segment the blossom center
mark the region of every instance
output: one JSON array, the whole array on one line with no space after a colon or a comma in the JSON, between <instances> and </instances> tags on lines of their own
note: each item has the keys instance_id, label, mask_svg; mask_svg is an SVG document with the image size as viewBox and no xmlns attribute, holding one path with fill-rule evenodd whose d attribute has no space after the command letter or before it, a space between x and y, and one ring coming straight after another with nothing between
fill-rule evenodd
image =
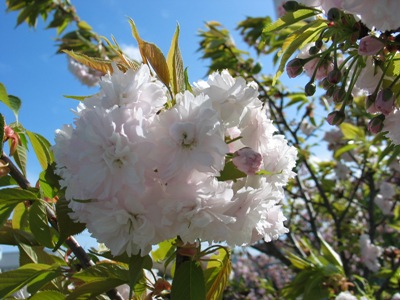
<instances>
[{"instance_id":1,"label":"blossom center","mask_svg":"<svg viewBox=\"0 0 400 300\"><path fill-rule=\"evenodd\" d=\"M196 134L195 125L195 124L188 122L179 122L175 123L171 126L170 131L171 136L175 142L183 148L190 149L190 150L194 148L197 144L195 134Z\"/></svg>"}]
</instances>

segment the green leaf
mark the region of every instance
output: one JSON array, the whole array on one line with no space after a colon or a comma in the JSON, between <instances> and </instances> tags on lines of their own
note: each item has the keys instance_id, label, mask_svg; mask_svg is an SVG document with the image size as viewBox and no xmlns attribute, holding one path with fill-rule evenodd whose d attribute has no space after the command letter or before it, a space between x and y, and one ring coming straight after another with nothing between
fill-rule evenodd
<instances>
[{"instance_id":1,"label":"green leaf","mask_svg":"<svg viewBox=\"0 0 400 300\"><path fill-rule=\"evenodd\" d=\"M358 145L354 143L350 144L348 144L342 147L335 151L334 158L338 158L343 154L352 150L358 147Z\"/></svg>"},{"instance_id":2,"label":"green leaf","mask_svg":"<svg viewBox=\"0 0 400 300\"><path fill-rule=\"evenodd\" d=\"M134 299L144 299L145 295L146 297L147 285L147 281L145 276L142 276L135 286L132 289L136 298Z\"/></svg>"},{"instance_id":3,"label":"green leaf","mask_svg":"<svg viewBox=\"0 0 400 300\"><path fill-rule=\"evenodd\" d=\"M56 213L59 229L59 240L54 248L54 250L58 249L64 242L69 236L75 235L80 233L86 229L85 224L77 222L72 221L69 215L72 211L68 206L68 202L64 197L60 197L56 204Z\"/></svg>"},{"instance_id":4,"label":"green leaf","mask_svg":"<svg viewBox=\"0 0 400 300\"><path fill-rule=\"evenodd\" d=\"M52 151L50 149L51 146L49 142L42 136L41 135L27 130L26 132L30 140L31 144L38 159L41 165L43 170L47 169L48 165L52 163L54 159Z\"/></svg>"},{"instance_id":5,"label":"green leaf","mask_svg":"<svg viewBox=\"0 0 400 300\"><path fill-rule=\"evenodd\" d=\"M14 209L15 205L10 205L0 204L0 226L2 226L8 219Z\"/></svg>"},{"instance_id":6,"label":"green leaf","mask_svg":"<svg viewBox=\"0 0 400 300\"><path fill-rule=\"evenodd\" d=\"M128 279L128 271L126 267L120 264L109 262L102 262L104 263L99 263L88 268L80 272L73 275L73 278L81 280L85 282L90 282L102 280L108 278L118 279L123 281L123 283L127 283Z\"/></svg>"},{"instance_id":7,"label":"green leaf","mask_svg":"<svg viewBox=\"0 0 400 300\"><path fill-rule=\"evenodd\" d=\"M175 95L180 92L182 92L185 88L185 81L184 68L182 56L179 47L178 42L180 29L178 24L171 43L167 58L168 69L169 69L172 87L172 90Z\"/></svg>"},{"instance_id":8,"label":"green leaf","mask_svg":"<svg viewBox=\"0 0 400 300\"><path fill-rule=\"evenodd\" d=\"M239 170L237 168L233 163L234 162L230 161L225 164L224 168L221 172L219 177L218 178L219 181L235 180L241 178L246 177L247 175Z\"/></svg>"},{"instance_id":9,"label":"green leaf","mask_svg":"<svg viewBox=\"0 0 400 300\"><path fill-rule=\"evenodd\" d=\"M43 245L49 248L53 248L52 234L51 230L49 226L46 210L47 205L45 201L41 200L33 203L29 209L29 222L31 231L37 240Z\"/></svg>"},{"instance_id":10,"label":"green leaf","mask_svg":"<svg viewBox=\"0 0 400 300\"><path fill-rule=\"evenodd\" d=\"M6 221L17 204L24 201L35 200L39 200L36 195L29 191L16 188L5 188L0 190L0 227Z\"/></svg>"},{"instance_id":11,"label":"green leaf","mask_svg":"<svg viewBox=\"0 0 400 300\"><path fill-rule=\"evenodd\" d=\"M61 293L57 291L42 291L33 295L28 299L33 300L62 300L66 299L66 296Z\"/></svg>"},{"instance_id":12,"label":"green leaf","mask_svg":"<svg viewBox=\"0 0 400 300\"><path fill-rule=\"evenodd\" d=\"M26 173L27 157L27 148L22 145L18 145L15 152L13 156L14 160L22 172L25 177L26 177ZM21 135L20 136L21 138Z\"/></svg>"},{"instance_id":13,"label":"green leaf","mask_svg":"<svg viewBox=\"0 0 400 300\"><path fill-rule=\"evenodd\" d=\"M68 99L71 99L80 101L84 101L87 98L91 96L78 96L68 95L64 95L62 96Z\"/></svg>"},{"instance_id":14,"label":"green leaf","mask_svg":"<svg viewBox=\"0 0 400 300\"><path fill-rule=\"evenodd\" d=\"M290 261L294 267L301 270L309 268L312 264L309 262L301 258L290 252L288 252L287 257Z\"/></svg>"},{"instance_id":15,"label":"green leaf","mask_svg":"<svg viewBox=\"0 0 400 300\"><path fill-rule=\"evenodd\" d=\"M133 20L129 18L129 22L131 26L133 36L137 40L142 59L145 64L150 64L161 81L169 88L170 82L170 72L168 67L167 62L162 52L155 44L147 42L141 39L135 24Z\"/></svg>"},{"instance_id":16,"label":"green leaf","mask_svg":"<svg viewBox=\"0 0 400 300\"><path fill-rule=\"evenodd\" d=\"M319 13L314 10L308 9L301 9L294 12L289 12L285 13L282 17L275 22L271 24L272 23L268 23L263 30L263 34L266 34L272 32L276 31L275 32L287 27L292 24L296 23L300 21L314 16L318 14Z\"/></svg>"},{"instance_id":17,"label":"green leaf","mask_svg":"<svg viewBox=\"0 0 400 300\"><path fill-rule=\"evenodd\" d=\"M315 272L314 276L310 277L307 281L307 283L304 287L304 292L303 299L311 300L315 300L328 299L329 295L327 288L324 288L323 285L325 278L322 273L317 273Z\"/></svg>"},{"instance_id":18,"label":"green leaf","mask_svg":"<svg viewBox=\"0 0 400 300\"><path fill-rule=\"evenodd\" d=\"M0 244L7 245L16 246L22 243L33 245L37 244L37 242L31 234L25 231L17 229L13 229L10 225L5 225L1 227L0 228Z\"/></svg>"},{"instance_id":19,"label":"green leaf","mask_svg":"<svg viewBox=\"0 0 400 300\"><path fill-rule=\"evenodd\" d=\"M283 53L281 57L280 62L277 73L274 76L272 84L274 85L281 74L282 74L287 62L292 55L297 51L313 40L314 40L317 35L318 37L321 30L327 27L326 21L318 19L308 24L289 35L286 39L279 53Z\"/></svg>"},{"instance_id":20,"label":"green leaf","mask_svg":"<svg viewBox=\"0 0 400 300\"><path fill-rule=\"evenodd\" d=\"M18 203L14 209L14 211L12 217L12 227L15 229L19 229L27 231L30 231L29 226L29 217L28 210L25 204L25 203L20 202L22 203Z\"/></svg>"},{"instance_id":21,"label":"green leaf","mask_svg":"<svg viewBox=\"0 0 400 300\"><path fill-rule=\"evenodd\" d=\"M295 104L300 102L301 103L308 103L309 100L308 99L304 94L291 94L293 95L288 95L288 98L292 99L285 105L285 107L289 107Z\"/></svg>"},{"instance_id":22,"label":"green leaf","mask_svg":"<svg viewBox=\"0 0 400 300\"><path fill-rule=\"evenodd\" d=\"M87 31L91 31L92 29L92 28L87 22L83 21L79 21L78 24L77 24L79 28Z\"/></svg>"},{"instance_id":23,"label":"green leaf","mask_svg":"<svg viewBox=\"0 0 400 300\"><path fill-rule=\"evenodd\" d=\"M46 251L44 245L29 245L25 243L21 240L18 246L19 251L20 255L19 261L21 266L26 264L33 263L38 263L51 265L55 264L60 265L66 265L66 263L61 256L57 255L52 255Z\"/></svg>"},{"instance_id":24,"label":"green leaf","mask_svg":"<svg viewBox=\"0 0 400 300\"><path fill-rule=\"evenodd\" d=\"M154 261L159 262L163 261L165 259L171 255L172 255L175 250L176 246L176 239L169 239L171 240L166 240L158 244L158 248L150 253Z\"/></svg>"},{"instance_id":25,"label":"green leaf","mask_svg":"<svg viewBox=\"0 0 400 300\"><path fill-rule=\"evenodd\" d=\"M5 189L0 189L0 203L3 203L14 202L18 203L22 201L26 201L30 200L33 201L40 200L35 194L30 191L26 190L23 190L19 188L3 188Z\"/></svg>"},{"instance_id":26,"label":"green leaf","mask_svg":"<svg viewBox=\"0 0 400 300\"><path fill-rule=\"evenodd\" d=\"M175 274L172 285L171 294L171 298L175 300L202 300L206 299L206 293L204 276L203 271L201 267L199 262L193 261L186 261L180 265L175 272Z\"/></svg>"},{"instance_id":27,"label":"green leaf","mask_svg":"<svg viewBox=\"0 0 400 300\"><path fill-rule=\"evenodd\" d=\"M36 276L36 278L32 280L29 284L27 288L27 291L31 294L35 294L42 288L50 284L53 288L58 288L52 282L52 280L62 275L61 269L58 266L57 268L43 272L42 272Z\"/></svg>"},{"instance_id":28,"label":"green leaf","mask_svg":"<svg viewBox=\"0 0 400 300\"><path fill-rule=\"evenodd\" d=\"M77 61L93 69L101 72L104 74L111 73L113 72L112 65L112 61L88 56L83 54L79 54L73 51L65 50L62 51Z\"/></svg>"},{"instance_id":29,"label":"green leaf","mask_svg":"<svg viewBox=\"0 0 400 300\"><path fill-rule=\"evenodd\" d=\"M113 278L103 278L97 281L92 281L88 283L83 284L78 287L70 294L64 299L68 300L84 300L91 299L96 296L106 292L116 287L126 283L124 280Z\"/></svg>"},{"instance_id":30,"label":"green leaf","mask_svg":"<svg viewBox=\"0 0 400 300\"><path fill-rule=\"evenodd\" d=\"M9 175L4 176L0 177L0 187L11 186L16 186L19 184Z\"/></svg>"},{"instance_id":31,"label":"green leaf","mask_svg":"<svg viewBox=\"0 0 400 300\"><path fill-rule=\"evenodd\" d=\"M144 273L143 274L143 269L147 269L150 270L152 266L152 261L149 255L147 255L143 257L139 254L140 255L131 256L129 264L129 268L128 285L131 287L135 286L138 281L143 277Z\"/></svg>"},{"instance_id":32,"label":"green leaf","mask_svg":"<svg viewBox=\"0 0 400 300\"><path fill-rule=\"evenodd\" d=\"M341 125L340 123L340 128L343 134L345 139L352 140L364 140L365 136L364 130L361 128L356 126L349 123L342 123Z\"/></svg>"},{"instance_id":33,"label":"green leaf","mask_svg":"<svg viewBox=\"0 0 400 300\"><path fill-rule=\"evenodd\" d=\"M48 265L42 264L27 264L15 270L10 271L2 273L0 273L0 298L3 299L8 296L19 290L28 284L44 271L54 267Z\"/></svg>"},{"instance_id":34,"label":"green leaf","mask_svg":"<svg viewBox=\"0 0 400 300\"><path fill-rule=\"evenodd\" d=\"M50 165L48 165L47 169L41 172L39 176L39 183L40 189L44 196L51 199L55 197L59 191L60 187L59 183L60 177L54 173L55 165L54 163Z\"/></svg>"},{"instance_id":35,"label":"green leaf","mask_svg":"<svg viewBox=\"0 0 400 300\"><path fill-rule=\"evenodd\" d=\"M338 253L334 251L334 250L324 239L321 234L318 233L319 239L321 243L321 250L324 256L329 262L338 267L343 273L343 265L340 257Z\"/></svg>"},{"instance_id":36,"label":"green leaf","mask_svg":"<svg viewBox=\"0 0 400 300\"><path fill-rule=\"evenodd\" d=\"M17 121L18 121L18 116L19 110L21 106L21 100L17 97L10 95L9 96L5 87L1 82L0 84L0 101L4 103L7 107L11 109L11 110L14 114Z\"/></svg>"},{"instance_id":37,"label":"green leaf","mask_svg":"<svg viewBox=\"0 0 400 300\"><path fill-rule=\"evenodd\" d=\"M232 267L231 264L229 252L225 251L219 250L217 254L211 256L206 269L204 273L207 295L206 300L217 300L222 299L223 293L225 289L228 282Z\"/></svg>"}]
</instances>

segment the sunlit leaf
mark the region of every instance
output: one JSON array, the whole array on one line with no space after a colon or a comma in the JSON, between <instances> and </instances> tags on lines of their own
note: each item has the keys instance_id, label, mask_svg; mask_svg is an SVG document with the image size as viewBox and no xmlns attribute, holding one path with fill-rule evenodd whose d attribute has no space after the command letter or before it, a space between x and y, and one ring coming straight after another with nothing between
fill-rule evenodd
<instances>
[{"instance_id":1,"label":"sunlit leaf","mask_svg":"<svg viewBox=\"0 0 400 300\"><path fill-rule=\"evenodd\" d=\"M220 250L217 254L211 256L207 268L204 273L205 280L207 293L206 300L217 300L221 299L228 282L232 267L229 252Z\"/></svg>"},{"instance_id":2,"label":"sunlit leaf","mask_svg":"<svg viewBox=\"0 0 400 300\"><path fill-rule=\"evenodd\" d=\"M32 300L63 300L67 297L65 295L57 291L41 291L33 295L28 299Z\"/></svg>"},{"instance_id":3,"label":"sunlit leaf","mask_svg":"<svg viewBox=\"0 0 400 300\"><path fill-rule=\"evenodd\" d=\"M172 87L173 93L176 94L183 91L185 87L185 81L184 68L182 56L180 51L178 42L180 29L178 25L174 34L168 54L167 59L168 69L169 69Z\"/></svg>"},{"instance_id":4,"label":"sunlit leaf","mask_svg":"<svg viewBox=\"0 0 400 300\"><path fill-rule=\"evenodd\" d=\"M338 267L343 271L342 266L343 268L343 264L339 255L325 240L320 233L319 235L319 239L321 243L321 250L324 256L325 257L329 260L328 261Z\"/></svg>"},{"instance_id":5,"label":"sunlit leaf","mask_svg":"<svg viewBox=\"0 0 400 300\"><path fill-rule=\"evenodd\" d=\"M2 273L0 273L0 298L3 299L8 296L19 290L28 284L36 278L40 274L44 271L52 269L53 267L48 265L42 264L27 264L15 270L10 271Z\"/></svg>"},{"instance_id":6,"label":"sunlit leaf","mask_svg":"<svg viewBox=\"0 0 400 300\"><path fill-rule=\"evenodd\" d=\"M78 96L68 95L64 95L62 96L68 99L71 99L80 101L84 101L87 98L91 96Z\"/></svg>"},{"instance_id":7,"label":"sunlit leaf","mask_svg":"<svg viewBox=\"0 0 400 300\"><path fill-rule=\"evenodd\" d=\"M102 59L88 56L83 54L79 54L73 51L65 50L62 51L64 52L77 61L95 70L102 72L103 74L112 73L113 69L112 68L112 62L109 60Z\"/></svg>"},{"instance_id":8,"label":"sunlit leaf","mask_svg":"<svg viewBox=\"0 0 400 300\"><path fill-rule=\"evenodd\" d=\"M341 125L340 123L340 128L343 134L345 139L352 140L358 140L363 139L365 138L365 134L364 130L360 127L358 127L349 123L342 123Z\"/></svg>"},{"instance_id":9,"label":"sunlit leaf","mask_svg":"<svg viewBox=\"0 0 400 300\"><path fill-rule=\"evenodd\" d=\"M273 79L273 84L275 84L277 80L283 72L285 68L287 62L292 55L297 51L302 48L308 43L315 39L319 34L321 30L327 27L327 25L325 21L319 19L314 21L301 28L287 37L282 47L280 52L283 53L280 59L280 63L277 71Z\"/></svg>"},{"instance_id":10,"label":"sunlit leaf","mask_svg":"<svg viewBox=\"0 0 400 300\"><path fill-rule=\"evenodd\" d=\"M315 16L318 13L314 10L308 9L301 9L294 12L288 12L286 13L274 23L268 23L265 27L263 31L264 34L269 33L274 31L278 31L302 20Z\"/></svg>"},{"instance_id":11,"label":"sunlit leaf","mask_svg":"<svg viewBox=\"0 0 400 300\"><path fill-rule=\"evenodd\" d=\"M82 21L79 21L77 25L78 25L79 28L84 30L91 31L92 29L92 28L87 22L80 20Z\"/></svg>"},{"instance_id":12,"label":"sunlit leaf","mask_svg":"<svg viewBox=\"0 0 400 300\"><path fill-rule=\"evenodd\" d=\"M175 251L176 247L175 243L176 239L172 239L170 240L166 240L158 244L158 248L150 253L154 261L158 262L162 261L172 254Z\"/></svg>"},{"instance_id":13,"label":"sunlit leaf","mask_svg":"<svg viewBox=\"0 0 400 300\"><path fill-rule=\"evenodd\" d=\"M15 229L19 229L23 230L30 231L29 226L29 217L28 210L25 204L21 202L17 204L13 212L12 219L12 227Z\"/></svg>"},{"instance_id":14,"label":"sunlit leaf","mask_svg":"<svg viewBox=\"0 0 400 300\"><path fill-rule=\"evenodd\" d=\"M352 150L360 146L354 143L352 144L348 144L342 147L335 151L334 158L338 158L343 154Z\"/></svg>"},{"instance_id":15,"label":"sunlit leaf","mask_svg":"<svg viewBox=\"0 0 400 300\"><path fill-rule=\"evenodd\" d=\"M287 257L293 265L296 268L302 270L307 268L311 266L311 263L301 258L290 252L287 255Z\"/></svg>"},{"instance_id":16,"label":"sunlit leaf","mask_svg":"<svg viewBox=\"0 0 400 300\"><path fill-rule=\"evenodd\" d=\"M162 82L168 87L170 86L170 72L168 67L167 62L162 52L155 44L147 42L141 39L135 24L133 20L129 19L133 35L137 41L142 58L143 62L150 65L154 70L157 75Z\"/></svg>"},{"instance_id":17,"label":"sunlit leaf","mask_svg":"<svg viewBox=\"0 0 400 300\"><path fill-rule=\"evenodd\" d=\"M28 130L26 132L30 140L31 144L43 170L47 169L48 165L52 163L54 159L53 154L50 148L51 146L49 142L42 136L40 134L34 133Z\"/></svg>"},{"instance_id":18,"label":"sunlit leaf","mask_svg":"<svg viewBox=\"0 0 400 300\"><path fill-rule=\"evenodd\" d=\"M8 95L6 88L1 82L0 84L0 101L4 103L7 107L11 109L11 110L14 114L17 121L18 121L18 116L19 110L21 106L21 100L17 97L10 95Z\"/></svg>"}]
</instances>

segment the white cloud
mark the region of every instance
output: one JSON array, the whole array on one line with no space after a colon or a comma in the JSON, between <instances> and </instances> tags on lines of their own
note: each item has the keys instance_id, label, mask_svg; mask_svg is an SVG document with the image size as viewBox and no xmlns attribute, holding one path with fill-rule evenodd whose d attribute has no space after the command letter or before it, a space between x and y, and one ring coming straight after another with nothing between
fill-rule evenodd
<instances>
[{"instance_id":1,"label":"white cloud","mask_svg":"<svg viewBox=\"0 0 400 300\"><path fill-rule=\"evenodd\" d=\"M140 62L142 61L139 48L133 45L123 44L121 44L121 47L122 51L132 59Z\"/></svg>"}]
</instances>

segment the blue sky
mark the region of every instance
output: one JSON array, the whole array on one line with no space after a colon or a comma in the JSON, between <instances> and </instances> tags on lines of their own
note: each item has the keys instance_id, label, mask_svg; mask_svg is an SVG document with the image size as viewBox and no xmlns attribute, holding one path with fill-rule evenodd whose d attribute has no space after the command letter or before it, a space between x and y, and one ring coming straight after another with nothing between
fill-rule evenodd
<instances>
[{"instance_id":1,"label":"blue sky","mask_svg":"<svg viewBox=\"0 0 400 300\"><path fill-rule=\"evenodd\" d=\"M136 47L137 45L131 34L128 17L134 20L142 38L158 45L166 55L177 24L180 23L180 46L185 65L189 68L189 77L192 82L205 76L208 63L200 59L200 53L197 52L199 39L197 33L199 29L203 29L206 21L218 21L231 31L237 44L244 47L234 29L238 23L247 16L275 16L272 0L253 0L241 1L223 0L211 1L155 0L151 1L107 0L87 1L71 1L76 8L80 18L90 24L97 33L109 38L113 35L120 45ZM84 87L67 69L67 60L65 56L55 54L56 48L55 44L56 33L54 29L45 30L44 22L40 20L36 29L29 28L25 23L16 27L17 12L5 13L6 7L2 2L0 9L0 36L2 43L0 50L0 82L6 86L8 93L19 97L22 101L19 120L27 129L42 134L53 144L55 130L65 124L73 122L73 116L71 109L76 109L77 101L63 97L63 95L90 95L96 93L97 89ZM33 155L29 155L28 176L32 183L36 181L40 168ZM0 103L0 112L4 114L8 123L13 122L15 118L4 105ZM84 247L96 245L84 233L77 238ZM3 247L3 251L8 251L9 247ZM271 65L271 74L274 72Z\"/></svg>"}]
</instances>

